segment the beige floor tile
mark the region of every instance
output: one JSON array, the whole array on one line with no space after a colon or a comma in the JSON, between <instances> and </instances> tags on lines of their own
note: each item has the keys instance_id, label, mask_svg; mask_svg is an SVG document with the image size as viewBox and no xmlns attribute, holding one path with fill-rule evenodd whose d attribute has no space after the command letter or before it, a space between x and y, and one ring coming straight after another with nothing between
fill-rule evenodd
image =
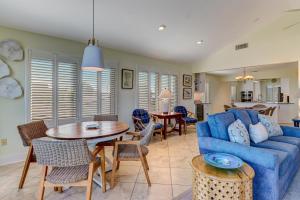
<instances>
[{"instance_id":1,"label":"beige floor tile","mask_svg":"<svg viewBox=\"0 0 300 200\"><path fill-rule=\"evenodd\" d=\"M173 183L172 188L173 194L173 198L175 198L181 194L191 189L191 186L175 185Z\"/></svg>"},{"instance_id":2,"label":"beige floor tile","mask_svg":"<svg viewBox=\"0 0 300 200\"><path fill-rule=\"evenodd\" d=\"M166 168L150 167L150 170L148 171L150 179L150 182L154 184L171 184L170 168ZM138 176L137 181L139 183L147 183L147 182L143 168L141 168L141 169Z\"/></svg>"},{"instance_id":3,"label":"beige floor tile","mask_svg":"<svg viewBox=\"0 0 300 200\"><path fill-rule=\"evenodd\" d=\"M139 166L129 166L123 165L123 167L121 162L119 170L117 170L116 177L116 181L119 182L135 182L137 178L140 168Z\"/></svg>"},{"instance_id":4,"label":"beige floor tile","mask_svg":"<svg viewBox=\"0 0 300 200\"><path fill-rule=\"evenodd\" d=\"M151 156L147 156L147 160L150 167L150 168L153 167L168 167L169 169L170 165L170 161L169 156L154 155L152 154Z\"/></svg>"},{"instance_id":5,"label":"beige floor tile","mask_svg":"<svg viewBox=\"0 0 300 200\"><path fill-rule=\"evenodd\" d=\"M136 183L131 200L171 200L172 198L172 189L171 185L166 185L154 184L150 187L149 188L147 184L144 184Z\"/></svg>"},{"instance_id":6,"label":"beige floor tile","mask_svg":"<svg viewBox=\"0 0 300 200\"><path fill-rule=\"evenodd\" d=\"M191 164L192 156L188 155L186 156L174 156L170 157L170 167L173 168L184 168L191 169Z\"/></svg>"},{"instance_id":7,"label":"beige floor tile","mask_svg":"<svg viewBox=\"0 0 300 200\"><path fill-rule=\"evenodd\" d=\"M186 186L192 185L192 171L191 169L175 168L171 168L171 172L172 184L183 185L188 185Z\"/></svg>"}]
</instances>

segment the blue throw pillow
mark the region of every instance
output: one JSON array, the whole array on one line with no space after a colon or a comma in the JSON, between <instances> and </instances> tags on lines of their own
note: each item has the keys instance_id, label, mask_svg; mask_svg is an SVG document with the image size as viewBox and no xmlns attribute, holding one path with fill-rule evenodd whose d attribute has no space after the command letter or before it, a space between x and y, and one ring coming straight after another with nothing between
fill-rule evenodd
<instances>
[{"instance_id":1,"label":"blue throw pillow","mask_svg":"<svg viewBox=\"0 0 300 200\"><path fill-rule=\"evenodd\" d=\"M270 137L275 136L282 136L283 134L283 132L279 124L274 121L273 119L268 116L260 114L259 113L258 117L261 123L264 125L268 132L268 136Z\"/></svg>"},{"instance_id":2,"label":"blue throw pillow","mask_svg":"<svg viewBox=\"0 0 300 200\"><path fill-rule=\"evenodd\" d=\"M249 129L249 125L252 124L251 118L250 117L247 111L243 109L244 110L240 109L231 109L227 112L232 112L234 115L236 119L240 119L246 127L248 131Z\"/></svg>"},{"instance_id":3,"label":"blue throw pillow","mask_svg":"<svg viewBox=\"0 0 300 200\"><path fill-rule=\"evenodd\" d=\"M215 138L224 140L229 141L228 132L228 126L235 121L234 115L232 113L224 112L223 113L219 113L211 115L208 116L208 122L212 137Z\"/></svg>"},{"instance_id":4,"label":"blue throw pillow","mask_svg":"<svg viewBox=\"0 0 300 200\"><path fill-rule=\"evenodd\" d=\"M250 141L249 134L245 126L242 121L238 119L229 126L228 129L229 138L231 142L237 143L245 145L250 146Z\"/></svg>"}]
</instances>

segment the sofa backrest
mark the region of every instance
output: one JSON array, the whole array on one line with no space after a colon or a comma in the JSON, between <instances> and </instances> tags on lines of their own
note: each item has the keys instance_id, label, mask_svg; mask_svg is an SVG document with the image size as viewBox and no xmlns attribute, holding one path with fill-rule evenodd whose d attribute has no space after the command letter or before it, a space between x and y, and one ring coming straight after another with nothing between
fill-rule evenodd
<instances>
[{"instance_id":1,"label":"sofa backrest","mask_svg":"<svg viewBox=\"0 0 300 200\"><path fill-rule=\"evenodd\" d=\"M198 137L213 137L215 138L224 140L229 141L228 130L228 126L236 120L239 119L244 123L247 129L249 129L249 125L251 124L255 124L259 122L258 117L258 112L253 110L250 110L232 109L229 111L215 114L211 115L208 116L208 121L206 122L198 122L197 125L197 133Z\"/></svg>"},{"instance_id":2,"label":"sofa backrest","mask_svg":"<svg viewBox=\"0 0 300 200\"><path fill-rule=\"evenodd\" d=\"M210 128L211 134L211 136L215 138L224 140L229 141L228 130L228 126L235 121L235 118L233 113L229 112L222 112L224 113L219 113L211 115L208 116L208 123Z\"/></svg>"}]
</instances>

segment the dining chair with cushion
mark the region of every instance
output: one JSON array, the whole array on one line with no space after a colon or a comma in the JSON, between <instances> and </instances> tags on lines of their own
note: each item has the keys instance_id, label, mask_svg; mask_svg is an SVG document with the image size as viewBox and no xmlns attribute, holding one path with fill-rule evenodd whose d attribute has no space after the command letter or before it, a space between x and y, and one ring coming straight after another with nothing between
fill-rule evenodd
<instances>
[{"instance_id":1,"label":"dining chair with cushion","mask_svg":"<svg viewBox=\"0 0 300 200\"><path fill-rule=\"evenodd\" d=\"M149 151L147 147L145 146L148 146L151 140L153 133L155 130L155 123L151 121L150 121L146 127L142 131L138 132L127 132L127 134L132 136L132 140L126 141L117 141L115 144L115 148L113 162L113 166L111 180L111 185L112 189L114 187L115 175L117 168L118 162L123 161L141 161L144 171L148 185L148 186L152 186L151 185L150 179L148 174L149 166L146 157ZM134 139L138 139L139 140L134 140Z\"/></svg>"},{"instance_id":2,"label":"dining chair with cushion","mask_svg":"<svg viewBox=\"0 0 300 200\"><path fill-rule=\"evenodd\" d=\"M192 117L194 114L192 112L188 111L187 110L184 106L175 106L174 109L174 111L182 114L182 119L184 123L184 130L186 135L187 131L187 127L188 125L192 125L196 124L198 120L196 118ZM178 121L177 123L179 123Z\"/></svg>"},{"instance_id":3,"label":"dining chair with cushion","mask_svg":"<svg viewBox=\"0 0 300 200\"><path fill-rule=\"evenodd\" d=\"M26 159L24 165L21 177L18 188L22 190L27 175L30 164L36 162L36 157L34 151L32 147L32 140L37 138L46 137L46 132L48 129L44 122L45 121L37 121L33 122L17 126L19 134L20 134L23 144L25 147L29 147Z\"/></svg>"},{"instance_id":4,"label":"dining chair with cushion","mask_svg":"<svg viewBox=\"0 0 300 200\"><path fill-rule=\"evenodd\" d=\"M270 116L270 115L272 111L272 107L268 107L264 112L263 114L269 116Z\"/></svg>"},{"instance_id":5,"label":"dining chair with cushion","mask_svg":"<svg viewBox=\"0 0 300 200\"><path fill-rule=\"evenodd\" d=\"M99 147L92 153L89 151L86 140L81 139L79 140L56 140L48 138L41 138L39 139L34 139L32 142L35 153L36 153L37 163L42 166L42 176L41 178L38 199L42 200L44 197L45 187L55 187L60 188L64 186L68 187L73 186L87 187L86 196L86 200L91 200L92 188L93 176L97 168L99 167L102 160L100 160L95 156L102 150ZM51 170L48 168L51 167Z\"/></svg>"},{"instance_id":6,"label":"dining chair with cushion","mask_svg":"<svg viewBox=\"0 0 300 200\"><path fill-rule=\"evenodd\" d=\"M152 118L155 124L155 129L154 133L156 133L160 134L161 140L162 142L163 138L163 126L162 124L158 122L158 118L155 116L149 114L146 110L142 109L135 109L132 114L132 117L135 128L135 131L142 131L148 125Z\"/></svg>"}]
</instances>

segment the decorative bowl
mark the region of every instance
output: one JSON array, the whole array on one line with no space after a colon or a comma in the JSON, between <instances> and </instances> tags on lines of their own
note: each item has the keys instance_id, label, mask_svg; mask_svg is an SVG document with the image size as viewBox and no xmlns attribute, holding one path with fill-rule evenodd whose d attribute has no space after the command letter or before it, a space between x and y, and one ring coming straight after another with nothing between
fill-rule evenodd
<instances>
[{"instance_id":1,"label":"decorative bowl","mask_svg":"<svg viewBox=\"0 0 300 200\"><path fill-rule=\"evenodd\" d=\"M204 155L204 159L206 163L215 167L225 169L235 169L239 168L243 165L243 161L239 158L233 155L225 153L209 153Z\"/></svg>"}]
</instances>

